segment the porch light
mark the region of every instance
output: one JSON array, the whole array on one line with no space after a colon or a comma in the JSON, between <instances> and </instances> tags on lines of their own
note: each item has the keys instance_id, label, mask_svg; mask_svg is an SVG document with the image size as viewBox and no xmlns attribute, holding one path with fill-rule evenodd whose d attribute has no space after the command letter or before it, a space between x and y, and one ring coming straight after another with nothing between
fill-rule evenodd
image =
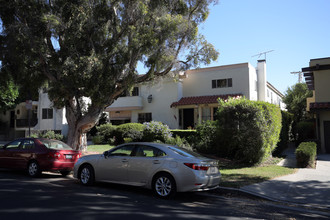
<instances>
[{"instance_id":1,"label":"porch light","mask_svg":"<svg viewBox=\"0 0 330 220\"><path fill-rule=\"evenodd\" d=\"M147 97L148 103L151 103L153 98L152 99L152 95L150 95Z\"/></svg>"}]
</instances>

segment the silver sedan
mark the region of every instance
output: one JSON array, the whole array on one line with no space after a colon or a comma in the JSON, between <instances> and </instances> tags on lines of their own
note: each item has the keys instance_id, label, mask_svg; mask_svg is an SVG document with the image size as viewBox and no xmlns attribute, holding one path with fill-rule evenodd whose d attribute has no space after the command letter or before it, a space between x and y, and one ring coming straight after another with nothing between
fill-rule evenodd
<instances>
[{"instance_id":1,"label":"silver sedan","mask_svg":"<svg viewBox=\"0 0 330 220\"><path fill-rule=\"evenodd\" d=\"M203 157L197 153L175 146L165 144L136 142L120 145L102 154L92 155L81 157L74 166L74 177L80 180L83 185L91 185L96 181L108 182L146 187L153 190L157 196L164 198L172 197L176 192L197 191L211 190L217 188L219 184L221 175L217 166L217 161Z\"/></svg>"}]
</instances>

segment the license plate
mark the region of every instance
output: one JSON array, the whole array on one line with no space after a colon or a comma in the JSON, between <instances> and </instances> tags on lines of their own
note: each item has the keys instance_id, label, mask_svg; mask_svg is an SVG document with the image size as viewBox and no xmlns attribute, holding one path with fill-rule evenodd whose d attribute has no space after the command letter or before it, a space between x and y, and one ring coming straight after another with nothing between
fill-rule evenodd
<instances>
[{"instance_id":1,"label":"license plate","mask_svg":"<svg viewBox=\"0 0 330 220\"><path fill-rule=\"evenodd\" d=\"M72 159L72 155L65 155L65 158L68 159Z\"/></svg>"}]
</instances>

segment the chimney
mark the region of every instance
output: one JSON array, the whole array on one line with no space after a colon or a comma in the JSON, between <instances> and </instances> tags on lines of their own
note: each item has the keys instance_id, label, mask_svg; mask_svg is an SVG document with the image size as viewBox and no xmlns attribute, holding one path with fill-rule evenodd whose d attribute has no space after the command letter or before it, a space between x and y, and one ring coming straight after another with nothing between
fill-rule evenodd
<instances>
[{"instance_id":1,"label":"chimney","mask_svg":"<svg viewBox=\"0 0 330 220\"><path fill-rule=\"evenodd\" d=\"M258 101L266 101L267 90L267 86L266 69L266 60L258 60L257 69L257 73L258 81L257 86L258 84Z\"/></svg>"}]
</instances>

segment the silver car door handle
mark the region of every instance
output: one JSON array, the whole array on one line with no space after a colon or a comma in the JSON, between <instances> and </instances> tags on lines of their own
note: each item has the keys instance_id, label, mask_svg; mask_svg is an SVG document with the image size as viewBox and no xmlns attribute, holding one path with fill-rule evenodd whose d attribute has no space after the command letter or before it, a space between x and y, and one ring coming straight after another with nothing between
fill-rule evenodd
<instances>
[{"instance_id":1,"label":"silver car door handle","mask_svg":"<svg viewBox=\"0 0 330 220\"><path fill-rule=\"evenodd\" d=\"M158 160L154 160L153 163L156 164L160 164L160 161Z\"/></svg>"},{"instance_id":2,"label":"silver car door handle","mask_svg":"<svg viewBox=\"0 0 330 220\"><path fill-rule=\"evenodd\" d=\"M122 162L128 162L128 160L127 159L123 159Z\"/></svg>"}]
</instances>

